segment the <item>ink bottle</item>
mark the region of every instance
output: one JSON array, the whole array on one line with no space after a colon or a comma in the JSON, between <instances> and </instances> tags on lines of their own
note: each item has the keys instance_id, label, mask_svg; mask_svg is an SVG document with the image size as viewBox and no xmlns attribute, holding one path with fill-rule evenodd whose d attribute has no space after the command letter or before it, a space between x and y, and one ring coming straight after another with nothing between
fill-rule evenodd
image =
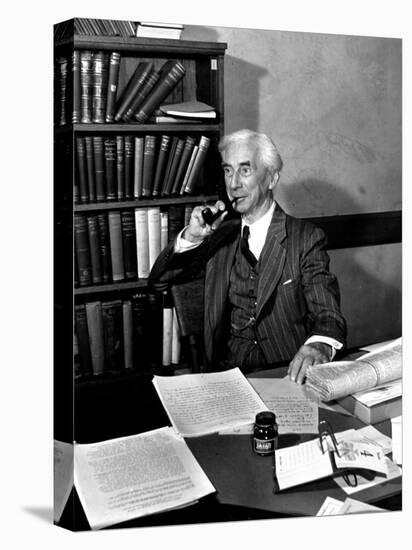
<instances>
[{"instance_id":1,"label":"ink bottle","mask_svg":"<svg viewBox=\"0 0 412 550\"><path fill-rule=\"evenodd\" d=\"M276 421L276 417L274 413L269 411L264 411L257 414L256 416L253 435L253 449L255 453L261 456L266 456L273 455L277 446L278 436L278 427Z\"/></svg>"}]
</instances>

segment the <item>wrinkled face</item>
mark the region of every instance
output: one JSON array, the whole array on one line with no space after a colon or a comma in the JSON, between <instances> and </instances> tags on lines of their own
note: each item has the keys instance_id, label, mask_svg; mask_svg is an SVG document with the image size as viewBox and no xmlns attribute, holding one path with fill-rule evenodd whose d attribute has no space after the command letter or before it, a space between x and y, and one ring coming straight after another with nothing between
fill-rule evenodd
<instances>
[{"instance_id":1,"label":"wrinkled face","mask_svg":"<svg viewBox=\"0 0 412 550\"><path fill-rule=\"evenodd\" d=\"M231 143L222 154L222 165L224 172L226 189L229 199L237 199L233 204L233 208L251 223L260 218L268 209L273 201L272 194L272 190L277 180L268 168L264 167L260 159L256 144L252 142Z\"/></svg>"}]
</instances>

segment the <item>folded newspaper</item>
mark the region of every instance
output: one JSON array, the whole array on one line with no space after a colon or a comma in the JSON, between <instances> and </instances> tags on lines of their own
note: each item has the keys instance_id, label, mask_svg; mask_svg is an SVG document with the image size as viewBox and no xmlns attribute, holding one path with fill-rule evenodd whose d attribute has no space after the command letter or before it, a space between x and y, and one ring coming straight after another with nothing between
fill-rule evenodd
<instances>
[{"instance_id":1,"label":"folded newspaper","mask_svg":"<svg viewBox=\"0 0 412 550\"><path fill-rule=\"evenodd\" d=\"M382 384L402 377L402 339L400 338L384 346L362 356L354 361L338 361L309 367L306 372L306 387L310 390L314 390L323 401L335 400L357 392L371 389Z\"/></svg>"}]
</instances>

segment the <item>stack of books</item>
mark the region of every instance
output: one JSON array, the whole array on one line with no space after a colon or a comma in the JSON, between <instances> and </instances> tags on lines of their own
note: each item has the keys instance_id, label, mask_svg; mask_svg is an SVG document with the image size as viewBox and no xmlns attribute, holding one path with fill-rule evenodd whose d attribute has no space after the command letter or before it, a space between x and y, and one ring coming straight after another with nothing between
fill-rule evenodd
<instances>
[{"instance_id":1,"label":"stack of books","mask_svg":"<svg viewBox=\"0 0 412 550\"><path fill-rule=\"evenodd\" d=\"M191 123L207 122L216 119L216 112L212 106L199 101L193 100L173 104L161 105L159 109L155 111L154 122L159 123L184 123L193 122Z\"/></svg>"},{"instance_id":2,"label":"stack of books","mask_svg":"<svg viewBox=\"0 0 412 550\"><path fill-rule=\"evenodd\" d=\"M169 23L141 22L138 22L136 30L136 37L156 38L165 39L180 39L183 28L183 24Z\"/></svg>"},{"instance_id":3,"label":"stack of books","mask_svg":"<svg viewBox=\"0 0 412 550\"><path fill-rule=\"evenodd\" d=\"M136 30L137 24L131 21L82 18L75 18L55 25L54 30L54 36L55 40L60 40L72 37L73 34L91 36L111 36L132 37L136 35Z\"/></svg>"}]
</instances>

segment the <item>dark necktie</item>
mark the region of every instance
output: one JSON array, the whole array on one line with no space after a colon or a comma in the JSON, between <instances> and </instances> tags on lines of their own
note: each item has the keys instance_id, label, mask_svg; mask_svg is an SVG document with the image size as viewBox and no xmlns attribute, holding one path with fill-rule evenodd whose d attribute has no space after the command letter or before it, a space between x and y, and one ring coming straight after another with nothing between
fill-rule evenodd
<instances>
[{"instance_id":1,"label":"dark necktie","mask_svg":"<svg viewBox=\"0 0 412 550\"><path fill-rule=\"evenodd\" d=\"M255 267L257 263L257 260L253 253L250 251L248 241L249 235L250 233L249 226L245 225L243 229L242 237L240 241L240 249L243 255L251 266Z\"/></svg>"}]
</instances>

